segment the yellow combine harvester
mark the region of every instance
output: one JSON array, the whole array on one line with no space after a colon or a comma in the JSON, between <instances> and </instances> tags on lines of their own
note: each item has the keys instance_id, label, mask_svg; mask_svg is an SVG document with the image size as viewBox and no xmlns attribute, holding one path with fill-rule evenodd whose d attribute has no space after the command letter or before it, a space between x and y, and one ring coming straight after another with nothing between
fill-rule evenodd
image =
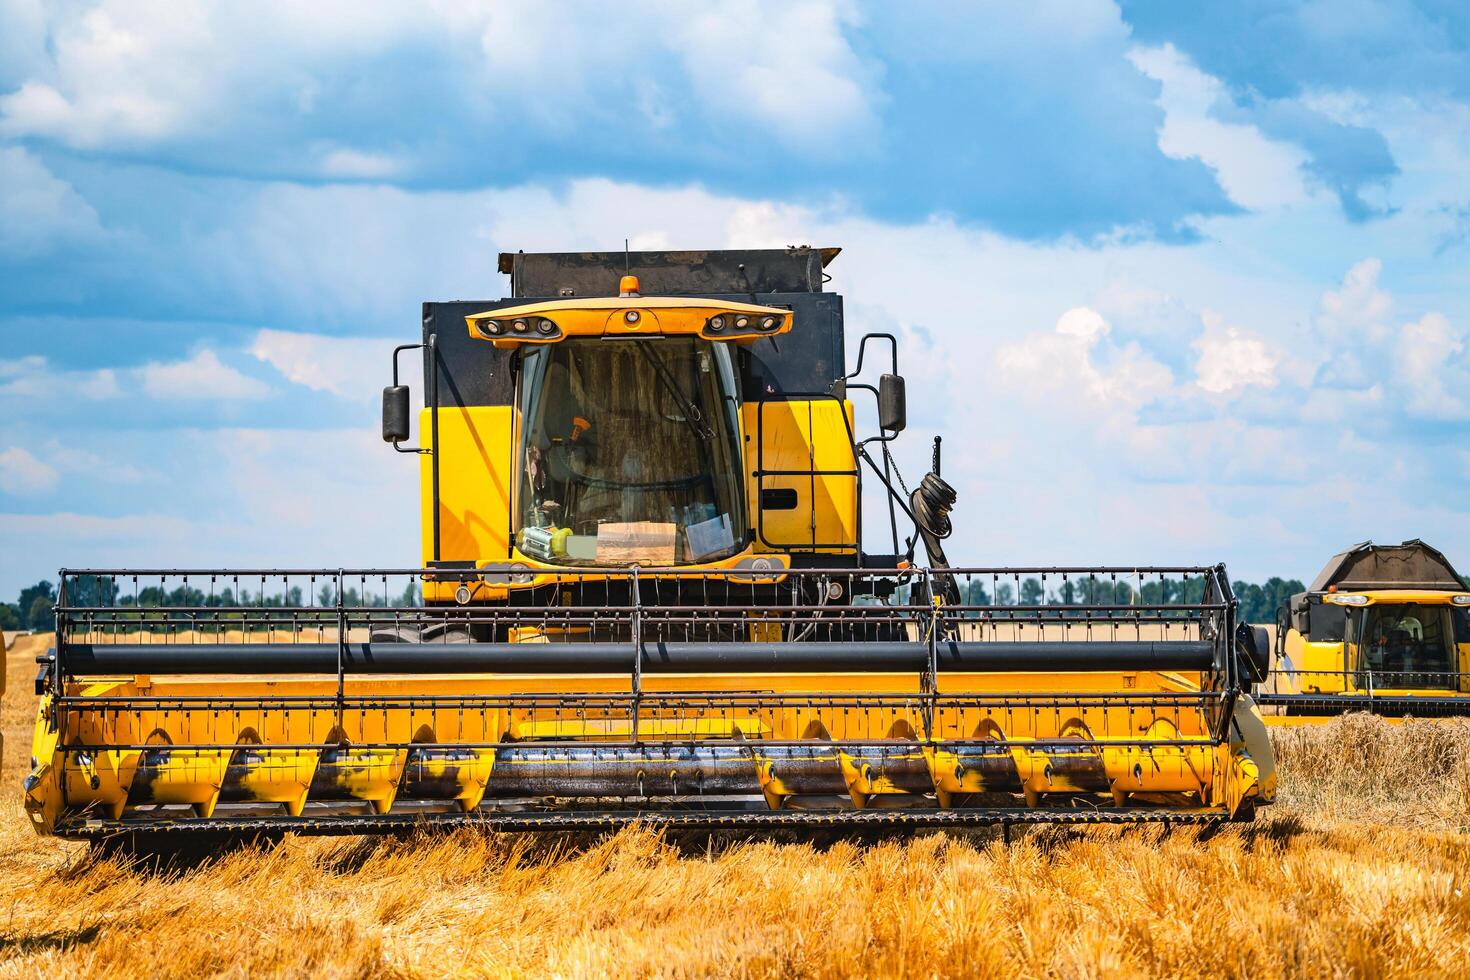
<instances>
[{"instance_id":1,"label":"yellow combine harvester","mask_svg":"<svg viewBox=\"0 0 1470 980\"><path fill-rule=\"evenodd\" d=\"M91 570L62 572L55 650L41 660L41 701L24 802L37 831L73 837L219 830L378 833L413 826L473 822L502 829L601 828L641 820L676 827L951 825L1245 818L1272 799L1276 777L1265 730L1244 688L1267 650L1239 629L1225 568L958 569L943 554L955 492L933 470L909 494L886 447L906 427L903 381L891 335L868 335L858 347L858 367L846 370L841 296L825 292L823 268L838 250L502 255L501 269L511 275L512 298L424 305L423 342L394 350L394 384L384 391L384 439L420 459L423 486L423 568L391 570ZM421 349L426 395L413 448L409 391L396 378L404 350ZM863 481L878 485L887 507L883 553L865 551ZM865 354L891 347L890 367L874 385L861 381ZM854 397L872 398L879 430L855 436ZM1193 601L1143 600L1176 583ZM914 567L917 542L932 568Z\"/></svg>"},{"instance_id":2,"label":"yellow combine harvester","mask_svg":"<svg viewBox=\"0 0 1470 980\"><path fill-rule=\"evenodd\" d=\"M1305 592L1293 596L1278 612L1274 664L1255 699L1270 711L1290 716L1329 716L1357 710L1392 716L1470 715L1470 589L1442 553L1417 539L1392 547L1363 542L1333 557Z\"/></svg>"}]
</instances>

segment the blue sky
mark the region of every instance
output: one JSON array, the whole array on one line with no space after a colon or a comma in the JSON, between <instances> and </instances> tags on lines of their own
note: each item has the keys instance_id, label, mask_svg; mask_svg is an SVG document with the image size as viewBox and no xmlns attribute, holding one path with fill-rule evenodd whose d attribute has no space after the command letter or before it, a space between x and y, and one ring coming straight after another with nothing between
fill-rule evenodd
<instances>
[{"instance_id":1,"label":"blue sky","mask_svg":"<svg viewBox=\"0 0 1470 980\"><path fill-rule=\"evenodd\" d=\"M731 3L156 3L0 1L0 588L3 597L64 565L412 565L418 558L415 470L376 440L376 406L391 343L414 339L421 300L501 296L497 251L616 248L842 245L832 284L847 297L850 332L897 331L912 401L902 460L917 474L932 432L946 436L946 476L960 488L954 555L969 564L1226 562L1239 577L1310 576L1334 550L1357 540L1424 536L1470 567L1470 17L1450 1L986 4Z\"/></svg>"}]
</instances>

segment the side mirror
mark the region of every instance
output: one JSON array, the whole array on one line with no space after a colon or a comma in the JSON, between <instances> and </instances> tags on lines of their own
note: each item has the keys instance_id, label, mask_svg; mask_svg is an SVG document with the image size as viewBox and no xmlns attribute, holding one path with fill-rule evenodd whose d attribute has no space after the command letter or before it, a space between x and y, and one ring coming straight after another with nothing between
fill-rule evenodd
<instances>
[{"instance_id":1,"label":"side mirror","mask_svg":"<svg viewBox=\"0 0 1470 980\"><path fill-rule=\"evenodd\" d=\"M394 385L383 388L382 417L382 437L385 442L396 443L408 440L410 433L410 408L409 387L402 385Z\"/></svg>"},{"instance_id":2,"label":"side mirror","mask_svg":"<svg viewBox=\"0 0 1470 980\"><path fill-rule=\"evenodd\" d=\"M1311 634L1311 621L1310 600L1304 595L1299 603L1293 602L1290 612L1290 626L1298 632L1305 638Z\"/></svg>"},{"instance_id":3,"label":"side mirror","mask_svg":"<svg viewBox=\"0 0 1470 980\"><path fill-rule=\"evenodd\" d=\"M905 383L903 376L892 374L883 374L879 380L878 403L879 424L881 429L895 433L901 432L906 427L906 406Z\"/></svg>"}]
</instances>

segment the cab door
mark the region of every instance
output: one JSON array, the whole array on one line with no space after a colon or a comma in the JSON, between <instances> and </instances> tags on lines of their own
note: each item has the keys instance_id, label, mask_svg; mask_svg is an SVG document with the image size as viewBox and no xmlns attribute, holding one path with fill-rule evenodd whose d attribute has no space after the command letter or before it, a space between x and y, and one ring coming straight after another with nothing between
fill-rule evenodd
<instances>
[{"instance_id":1,"label":"cab door","mask_svg":"<svg viewBox=\"0 0 1470 980\"><path fill-rule=\"evenodd\" d=\"M1453 626L1455 647L1458 653L1457 662L1458 677L1455 689L1460 692L1470 693L1470 607L1459 606L1452 609Z\"/></svg>"},{"instance_id":2,"label":"cab door","mask_svg":"<svg viewBox=\"0 0 1470 980\"><path fill-rule=\"evenodd\" d=\"M766 550L853 555L859 549L858 518L859 475L853 446L851 403L833 398L791 398L746 402L744 423L754 449L748 454L752 519L758 545Z\"/></svg>"}]
</instances>

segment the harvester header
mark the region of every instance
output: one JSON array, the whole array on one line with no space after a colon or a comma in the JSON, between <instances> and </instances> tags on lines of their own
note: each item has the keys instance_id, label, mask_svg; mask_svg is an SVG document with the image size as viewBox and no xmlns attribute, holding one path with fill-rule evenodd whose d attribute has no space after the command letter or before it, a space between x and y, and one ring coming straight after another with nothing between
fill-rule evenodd
<instances>
[{"instance_id":1,"label":"harvester header","mask_svg":"<svg viewBox=\"0 0 1470 980\"><path fill-rule=\"evenodd\" d=\"M62 572L55 649L40 663L38 720L25 806L38 831L82 838L194 831L352 833L470 822L505 829L612 827L635 820L676 827L954 825L1246 818L1275 794L1272 752L1247 689L1263 668L1264 642L1238 623L1224 568L953 568L942 550L958 495L941 477L938 439L931 469L909 492L887 447L906 429L905 388L892 335L863 336L849 371L841 297L822 289L834 249L501 255L511 297L424 305L422 341L398 346L384 400L383 438L420 462L423 508L420 564L392 570L95 570ZM410 349L422 353L425 385L416 423L397 358ZM876 535L861 520L865 482L888 510ZM875 418L862 432L857 405Z\"/></svg>"}]
</instances>

